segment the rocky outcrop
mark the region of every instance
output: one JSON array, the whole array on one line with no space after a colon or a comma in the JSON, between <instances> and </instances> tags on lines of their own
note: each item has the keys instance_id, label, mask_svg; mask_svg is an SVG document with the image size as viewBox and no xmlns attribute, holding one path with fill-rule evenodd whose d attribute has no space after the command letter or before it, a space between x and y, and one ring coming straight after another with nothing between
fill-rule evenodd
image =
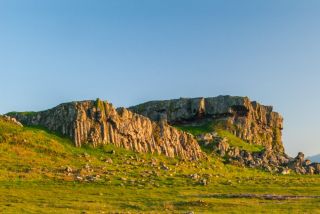
<instances>
[{"instance_id":1,"label":"rocky outcrop","mask_svg":"<svg viewBox=\"0 0 320 214\"><path fill-rule=\"evenodd\" d=\"M276 153L271 150L264 150L257 152L252 152L235 147L230 145L228 139L219 137L217 133L213 132L199 135L196 138L200 144L204 146L208 150L213 152L218 155L222 157L229 163L240 166L244 166L252 168L260 168L270 172L285 174L289 174L292 172L299 174L320 174L320 163L313 163L309 160L304 158L304 154L300 152L296 158L292 158L287 155L283 153Z\"/></svg>"},{"instance_id":2,"label":"rocky outcrop","mask_svg":"<svg viewBox=\"0 0 320 214\"><path fill-rule=\"evenodd\" d=\"M62 104L52 109L31 114L15 113L8 114L27 125L38 126L42 126L52 131L60 133L73 139L76 146L80 146L87 143L91 143L95 146L102 144L110 143L117 146L143 153L148 152L159 154L163 154L170 157L179 157L183 159L195 160L201 158L203 154L197 142L192 135L178 130L168 125L164 122L155 122L141 115L136 114L124 108L115 109L110 103L98 100L96 101L89 101L75 102Z\"/></svg>"},{"instance_id":3,"label":"rocky outcrop","mask_svg":"<svg viewBox=\"0 0 320 214\"><path fill-rule=\"evenodd\" d=\"M228 130L238 137L252 144L262 145L268 150L272 150L279 153L284 153L284 148L282 142L283 119L278 113L274 112L272 107L262 105L256 102L252 102L246 97L218 96L219 97L203 98L184 98L162 101L153 101L131 107L129 109L139 114L146 116L155 121L166 121L171 125L188 123L198 121L198 122L213 121L220 121L224 126L224 128Z\"/></svg>"}]
</instances>

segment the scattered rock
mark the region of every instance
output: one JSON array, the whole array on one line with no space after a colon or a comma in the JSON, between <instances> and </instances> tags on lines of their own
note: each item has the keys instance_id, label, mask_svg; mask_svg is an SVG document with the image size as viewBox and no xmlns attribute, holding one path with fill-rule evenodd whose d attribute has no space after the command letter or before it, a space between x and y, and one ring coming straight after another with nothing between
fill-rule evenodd
<instances>
[{"instance_id":1,"label":"scattered rock","mask_svg":"<svg viewBox=\"0 0 320 214\"><path fill-rule=\"evenodd\" d=\"M111 164L113 164L113 160L110 158L106 158L105 157L104 162Z\"/></svg>"},{"instance_id":2,"label":"scattered rock","mask_svg":"<svg viewBox=\"0 0 320 214\"><path fill-rule=\"evenodd\" d=\"M65 172L70 173L74 172L73 171L73 169L69 166L68 165L65 169Z\"/></svg>"},{"instance_id":3,"label":"scattered rock","mask_svg":"<svg viewBox=\"0 0 320 214\"><path fill-rule=\"evenodd\" d=\"M89 175L85 177L85 180L89 182L94 182L100 180L100 175Z\"/></svg>"},{"instance_id":4,"label":"scattered rock","mask_svg":"<svg viewBox=\"0 0 320 214\"><path fill-rule=\"evenodd\" d=\"M291 170L287 168L284 168L281 170L281 174L286 175L290 174Z\"/></svg>"},{"instance_id":5,"label":"scattered rock","mask_svg":"<svg viewBox=\"0 0 320 214\"><path fill-rule=\"evenodd\" d=\"M208 180L204 178L200 180L199 183L200 185L207 186L208 184Z\"/></svg>"},{"instance_id":6,"label":"scattered rock","mask_svg":"<svg viewBox=\"0 0 320 214\"><path fill-rule=\"evenodd\" d=\"M166 170L167 171L171 169L162 162L161 163L161 168L162 170Z\"/></svg>"},{"instance_id":7,"label":"scattered rock","mask_svg":"<svg viewBox=\"0 0 320 214\"><path fill-rule=\"evenodd\" d=\"M216 150L222 157L225 156L229 149L230 145L228 143L228 139L226 138L222 138L218 139L215 139L219 142L216 143Z\"/></svg>"},{"instance_id":8,"label":"scattered rock","mask_svg":"<svg viewBox=\"0 0 320 214\"><path fill-rule=\"evenodd\" d=\"M200 177L196 172L195 174L191 174L190 177L190 178L194 180L198 180Z\"/></svg>"},{"instance_id":9,"label":"scattered rock","mask_svg":"<svg viewBox=\"0 0 320 214\"><path fill-rule=\"evenodd\" d=\"M75 178L75 180L79 181L83 181L84 180L82 176L77 175Z\"/></svg>"}]
</instances>

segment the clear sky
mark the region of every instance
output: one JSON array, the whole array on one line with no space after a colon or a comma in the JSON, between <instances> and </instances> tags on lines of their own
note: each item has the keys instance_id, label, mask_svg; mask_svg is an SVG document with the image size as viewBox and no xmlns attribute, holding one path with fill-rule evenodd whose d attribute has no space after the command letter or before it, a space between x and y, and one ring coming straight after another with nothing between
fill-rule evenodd
<instances>
[{"instance_id":1,"label":"clear sky","mask_svg":"<svg viewBox=\"0 0 320 214\"><path fill-rule=\"evenodd\" d=\"M187 97L229 95L247 96L264 104L271 105L285 117L284 141L287 153L294 155L301 150L308 155L320 153L319 131L320 111L320 100L318 95L320 91L320 1L312 0L270 0L266 1L254 0L128 0L27 0L0 0L0 113L11 111L42 110L52 107L62 102L100 98L108 100L116 106L128 106L149 100Z\"/></svg>"}]
</instances>

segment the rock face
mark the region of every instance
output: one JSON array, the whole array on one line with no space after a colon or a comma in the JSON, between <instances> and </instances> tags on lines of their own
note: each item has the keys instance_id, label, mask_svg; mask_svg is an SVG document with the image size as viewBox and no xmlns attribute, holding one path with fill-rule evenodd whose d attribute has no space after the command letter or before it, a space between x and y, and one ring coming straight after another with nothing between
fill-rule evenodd
<instances>
[{"instance_id":1,"label":"rock face","mask_svg":"<svg viewBox=\"0 0 320 214\"><path fill-rule=\"evenodd\" d=\"M182 98L173 100L159 101L153 101L131 107L129 109L139 114L146 116L155 121L166 121L171 125L188 123L191 121L219 121L223 123L225 128L240 138L252 144L262 145L267 149L280 153L284 153L284 148L282 142L283 119L278 113L274 112L272 107L262 105L256 102L252 102L246 97L218 96L219 97L203 98Z\"/></svg>"},{"instance_id":2,"label":"rock face","mask_svg":"<svg viewBox=\"0 0 320 214\"><path fill-rule=\"evenodd\" d=\"M80 146L87 143L91 143L95 146L101 144L105 144L110 143L114 145L139 152L148 152L162 154L171 157L179 157L183 159L195 160L201 158L203 154L197 142L192 135L178 130L168 125L164 122L154 122L146 117L134 113L124 108L116 109L109 103L98 100L96 101L89 101L75 102L62 104L52 109L40 112L30 114L10 113L9 115L20 121L24 124L29 125L43 126L51 131L57 132L69 137L73 140L76 146Z\"/></svg>"}]
</instances>

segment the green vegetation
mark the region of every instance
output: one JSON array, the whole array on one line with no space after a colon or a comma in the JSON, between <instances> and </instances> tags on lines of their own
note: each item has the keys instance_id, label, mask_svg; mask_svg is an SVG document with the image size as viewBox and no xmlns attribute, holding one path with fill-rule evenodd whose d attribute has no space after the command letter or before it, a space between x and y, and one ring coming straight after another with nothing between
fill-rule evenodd
<instances>
[{"instance_id":1,"label":"green vegetation","mask_svg":"<svg viewBox=\"0 0 320 214\"><path fill-rule=\"evenodd\" d=\"M151 213L185 213L191 211L198 213L318 213L320 208L320 198L277 200L269 200L253 198L231 198L214 194L230 194L245 193L313 196L320 195L320 175L285 175L272 174L258 170L226 165L217 157L210 157L206 160L195 162L183 161L159 155L139 154L109 145L97 148L86 146L82 148L76 148L70 140L37 128L26 127L22 128L0 119L0 213L106 213L110 212ZM79 181L75 178L78 175L83 177L101 175L96 181ZM72 168L72 174L65 170L66 166ZM207 185L202 185L202 179L207 179Z\"/></svg>"},{"instance_id":2,"label":"green vegetation","mask_svg":"<svg viewBox=\"0 0 320 214\"><path fill-rule=\"evenodd\" d=\"M31 111L28 111L24 112L11 112L7 113L8 116L12 115L10 116L18 114L27 116L30 115L34 115L37 113L32 111Z\"/></svg>"},{"instance_id":3,"label":"green vegetation","mask_svg":"<svg viewBox=\"0 0 320 214\"><path fill-rule=\"evenodd\" d=\"M228 143L232 146L237 147L242 150L245 150L251 152L258 152L263 150L265 148L262 146L258 145L250 144L237 137L231 133L225 130L219 129L217 129L217 132L220 137L225 137L229 140Z\"/></svg>"},{"instance_id":4,"label":"green vegetation","mask_svg":"<svg viewBox=\"0 0 320 214\"><path fill-rule=\"evenodd\" d=\"M104 102L98 98L97 98L95 102L95 107L99 109L101 109L99 110L103 112L104 110Z\"/></svg>"},{"instance_id":5,"label":"green vegetation","mask_svg":"<svg viewBox=\"0 0 320 214\"><path fill-rule=\"evenodd\" d=\"M250 144L239 138L225 129L224 125L220 122L218 121L214 121L216 122L208 122L200 124L192 125L183 125L175 126L181 130L188 132L194 135L194 136L215 131L221 137L225 137L229 140L228 143L232 146L240 148L238 149L246 150L252 152L258 152L263 150L264 148L263 146Z\"/></svg>"},{"instance_id":6,"label":"green vegetation","mask_svg":"<svg viewBox=\"0 0 320 214\"><path fill-rule=\"evenodd\" d=\"M209 122L208 123L193 125L176 125L175 127L183 131L190 133L195 136L198 135L205 133L209 133L214 131L215 127L215 123Z\"/></svg>"}]
</instances>

